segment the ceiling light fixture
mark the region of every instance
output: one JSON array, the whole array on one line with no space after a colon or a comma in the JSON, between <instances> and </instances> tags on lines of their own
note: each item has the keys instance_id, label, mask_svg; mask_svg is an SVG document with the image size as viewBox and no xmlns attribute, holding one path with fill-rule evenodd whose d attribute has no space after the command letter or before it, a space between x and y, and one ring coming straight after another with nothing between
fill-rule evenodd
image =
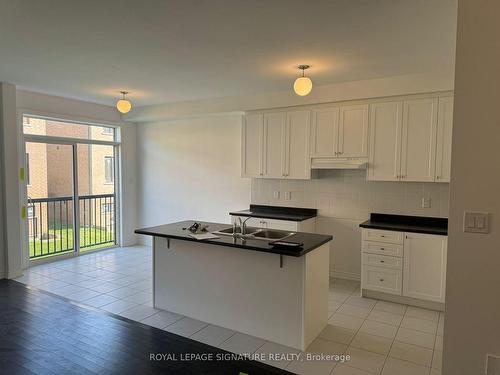
<instances>
[{"instance_id":1,"label":"ceiling light fixture","mask_svg":"<svg viewBox=\"0 0 500 375\"><path fill-rule=\"evenodd\" d=\"M309 77L305 77L305 70L310 68L310 66L308 65L300 65L299 64L298 69L302 70L302 77L297 78L294 83L294 90L297 95L301 96L305 96L307 95L311 92L312 88L312 82L310 78Z\"/></svg>"},{"instance_id":2,"label":"ceiling light fixture","mask_svg":"<svg viewBox=\"0 0 500 375\"><path fill-rule=\"evenodd\" d=\"M131 110L132 106L130 101L124 97L129 93L126 91L120 91L120 92L122 95L122 99L119 99L116 104L116 107L118 111L124 114L129 112Z\"/></svg>"}]
</instances>

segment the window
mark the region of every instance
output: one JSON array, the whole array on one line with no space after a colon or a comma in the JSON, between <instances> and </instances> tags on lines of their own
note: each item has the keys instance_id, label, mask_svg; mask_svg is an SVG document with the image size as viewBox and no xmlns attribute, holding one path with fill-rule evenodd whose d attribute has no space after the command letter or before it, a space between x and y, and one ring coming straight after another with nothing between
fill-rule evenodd
<instances>
[{"instance_id":1,"label":"window","mask_svg":"<svg viewBox=\"0 0 500 375\"><path fill-rule=\"evenodd\" d=\"M26 168L25 172L26 184L29 185L30 185L30 164L29 153L26 153Z\"/></svg>"},{"instance_id":2,"label":"window","mask_svg":"<svg viewBox=\"0 0 500 375\"><path fill-rule=\"evenodd\" d=\"M111 213L112 211L112 203L102 203L101 206L101 213Z\"/></svg>"},{"instance_id":3,"label":"window","mask_svg":"<svg viewBox=\"0 0 500 375\"><path fill-rule=\"evenodd\" d=\"M113 135L114 133L114 129L110 127L103 127L102 130L102 134L109 135Z\"/></svg>"},{"instance_id":4,"label":"window","mask_svg":"<svg viewBox=\"0 0 500 375\"><path fill-rule=\"evenodd\" d=\"M106 156L104 159L104 165L105 183L113 183L114 181L114 157Z\"/></svg>"}]
</instances>

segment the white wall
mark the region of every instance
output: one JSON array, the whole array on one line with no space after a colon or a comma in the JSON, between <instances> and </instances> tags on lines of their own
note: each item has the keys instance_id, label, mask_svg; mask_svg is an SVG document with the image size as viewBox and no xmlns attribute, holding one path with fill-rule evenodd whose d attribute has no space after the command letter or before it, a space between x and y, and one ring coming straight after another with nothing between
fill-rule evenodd
<instances>
[{"instance_id":1,"label":"white wall","mask_svg":"<svg viewBox=\"0 0 500 375\"><path fill-rule=\"evenodd\" d=\"M194 220L224 222L230 223L229 211L248 208L250 200L250 180L241 178L241 129L242 117L238 115L223 116L165 122L145 123L138 125L138 151L139 158L138 169L139 201L139 226L143 227L183 220Z\"/></svg>"},{"instance_id":2,"label":"white wall","mask_svg":"<svg viewBox=\"0 0 500 375\"><path fill-rule=\"evenodd\" d=\"M412 94L453 90L453 71L444 72L437 66L435 74L419 74L392 76L375 79L347 82L319 86L316 82L311 94L304 97L299 97L291 90L244 96L238 96L203 100L146 106L137 108L123 117L128 121L142 122L178 119L184 117L201 116L242 111L323 103L365 99Z\"/></svg>"},{"instance_id":3,"label":"white wall","mask_svg":"<svg viewBox=\"0 0 500 375\"><path fill-rule=\"evenodd\" d=\"M500 276L500 195L500 112L498 108L500 101L500 51L498 47L500 31L498 19L500 4L497 0L459 0L457 43L455 104L452 159L452 180L450 186L450 211L446 306L443 375L459 375L484 374L486 352L500 355L500 300L499 296ZM471 234L462 232L464 211L482 211L491 213L491 226L489 234Z\"/></svg>"},{"instance_id":4,"label":"white wall","mask_svg":"<svg viewBox=\"0 0 500 375\"><path fill-rule=\"evenodd\" d=\"M334 235L334 239L331 246L330 271L333 275L347 278L360 279L360 256L361 234L359 223L366 220L371 212L411 215L444 217L448 216L448 183L377 182L366 181L366 171L362 170L315 171L313 180L280 180L252 179L252 203L315 208L318 208L317 232ZM431 208L421 208L421 201L423 197L431 199ZM291 192L291 200L283 200L285 190ZM274 199L273 191L280 191L280 199Z\"/></svg>"}]
</instances>

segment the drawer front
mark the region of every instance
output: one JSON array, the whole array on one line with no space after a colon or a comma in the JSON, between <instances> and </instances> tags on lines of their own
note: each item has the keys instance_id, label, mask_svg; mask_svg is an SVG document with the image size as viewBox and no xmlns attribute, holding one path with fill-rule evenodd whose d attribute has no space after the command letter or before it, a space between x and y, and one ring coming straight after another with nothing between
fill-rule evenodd
<instances>
[{"instance_id":1,"label":"drawer front","mask_svg":"<svg viewBox=\"0 0 500 375\"><path fill-rule=\"evenodd\" d=\"M366 241L362 241L362 253L368 253L384 255L400 257L403 257L403 245L393 244L381 242Z\"/></svg>"},{"instance_id":2,"label":"drawer front","mask_svg":"<svg viewBox=\"0 0 500 375\"><path fill-rule=\"evenodd\" d=\"M401 295L402 289L402 271L394 269L362 265L362 280L361 284L363 289L378 291L392 294Z\"/></svg>"},{"instance_id":3,"label":"drawer front","mask_svg":"<svg viewBox=\"0 0 500 375\"><path fill-rule=\"evenodd\" d=\"M387 243L399 244L403 244L404 237L404 233L395 231L389 231L370 229L363 229L362 236L363 240L370 241L375 241Z\"/></svg>"},{"instance_id":4,"label":"drawer front","mask_svg":"<svg viewBox=\"0 0 500 375\"><path fill-rule=\"evenodd\" d=\"M398 257L366 253L362 253L362 264L365 265L396 269L398 270L402 270L402 258Z\"/></svg>"}]
</instances>

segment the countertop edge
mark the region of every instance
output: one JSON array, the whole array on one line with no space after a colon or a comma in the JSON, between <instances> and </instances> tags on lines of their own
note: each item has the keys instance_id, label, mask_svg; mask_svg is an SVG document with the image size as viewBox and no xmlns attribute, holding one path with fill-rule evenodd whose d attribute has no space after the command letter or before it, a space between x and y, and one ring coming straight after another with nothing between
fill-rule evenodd
<instances>
[{"instance_id":1,"label":"countertop edge","mask_svg":"<svg viewBox=\"0 0 500 375\"><path fill-rule=\"evenodd\" d=\"M305 249L299 252L290 251L290 252L285 251L281 248L277 248L265 249L248 245L242 246L241 244L223 243L216 241L211 241L210 239L204 240L200 240L193 238L187 237L168 234L156 233L141 229L137 229L133 233L144 235L150 235L148 236L167 238L200 243L206 243L226 247L238 248L244 250L248 250L261 252L273 254L291 256L296 257L300 257L316 249L333 240L333 236L323 235L327 238L317 243L319 244L313 248Z\"/></svg>"},{"instance_id":2,"label":"countertop edge","mask_svg":"<svg viewBox=\"0 0 500 375\"><path fill-rule=\"evenodd\" d=\"M299 218L295 218L285 215L287 214L279 215L281 214L265 213L253 213L233 211L234 212L229 212L229 215L234 216L238 216L251 217L271 219L280 220L300 222L303 221L313 218L317 217L317 215L312 215L302 216Z\"/></svg>"},{"instance_id":3,"label":"countertop edge","mask_svg":"<svg viewBox=\"0 0 500 375\"><path fill-rule=\"evenodd\" d=\"M376 229L389 230L401 232L408 232L415 233L430 234L447 236L447 229L438 228L434 229L426 228L420 228L416 227L406 228L397 227L393 226L393 223L386 223L388 224L380 223L376 223L378 224L364 222L364 223L359 224L359 227L370 229Z\"/></svg>"}]
</instances>

